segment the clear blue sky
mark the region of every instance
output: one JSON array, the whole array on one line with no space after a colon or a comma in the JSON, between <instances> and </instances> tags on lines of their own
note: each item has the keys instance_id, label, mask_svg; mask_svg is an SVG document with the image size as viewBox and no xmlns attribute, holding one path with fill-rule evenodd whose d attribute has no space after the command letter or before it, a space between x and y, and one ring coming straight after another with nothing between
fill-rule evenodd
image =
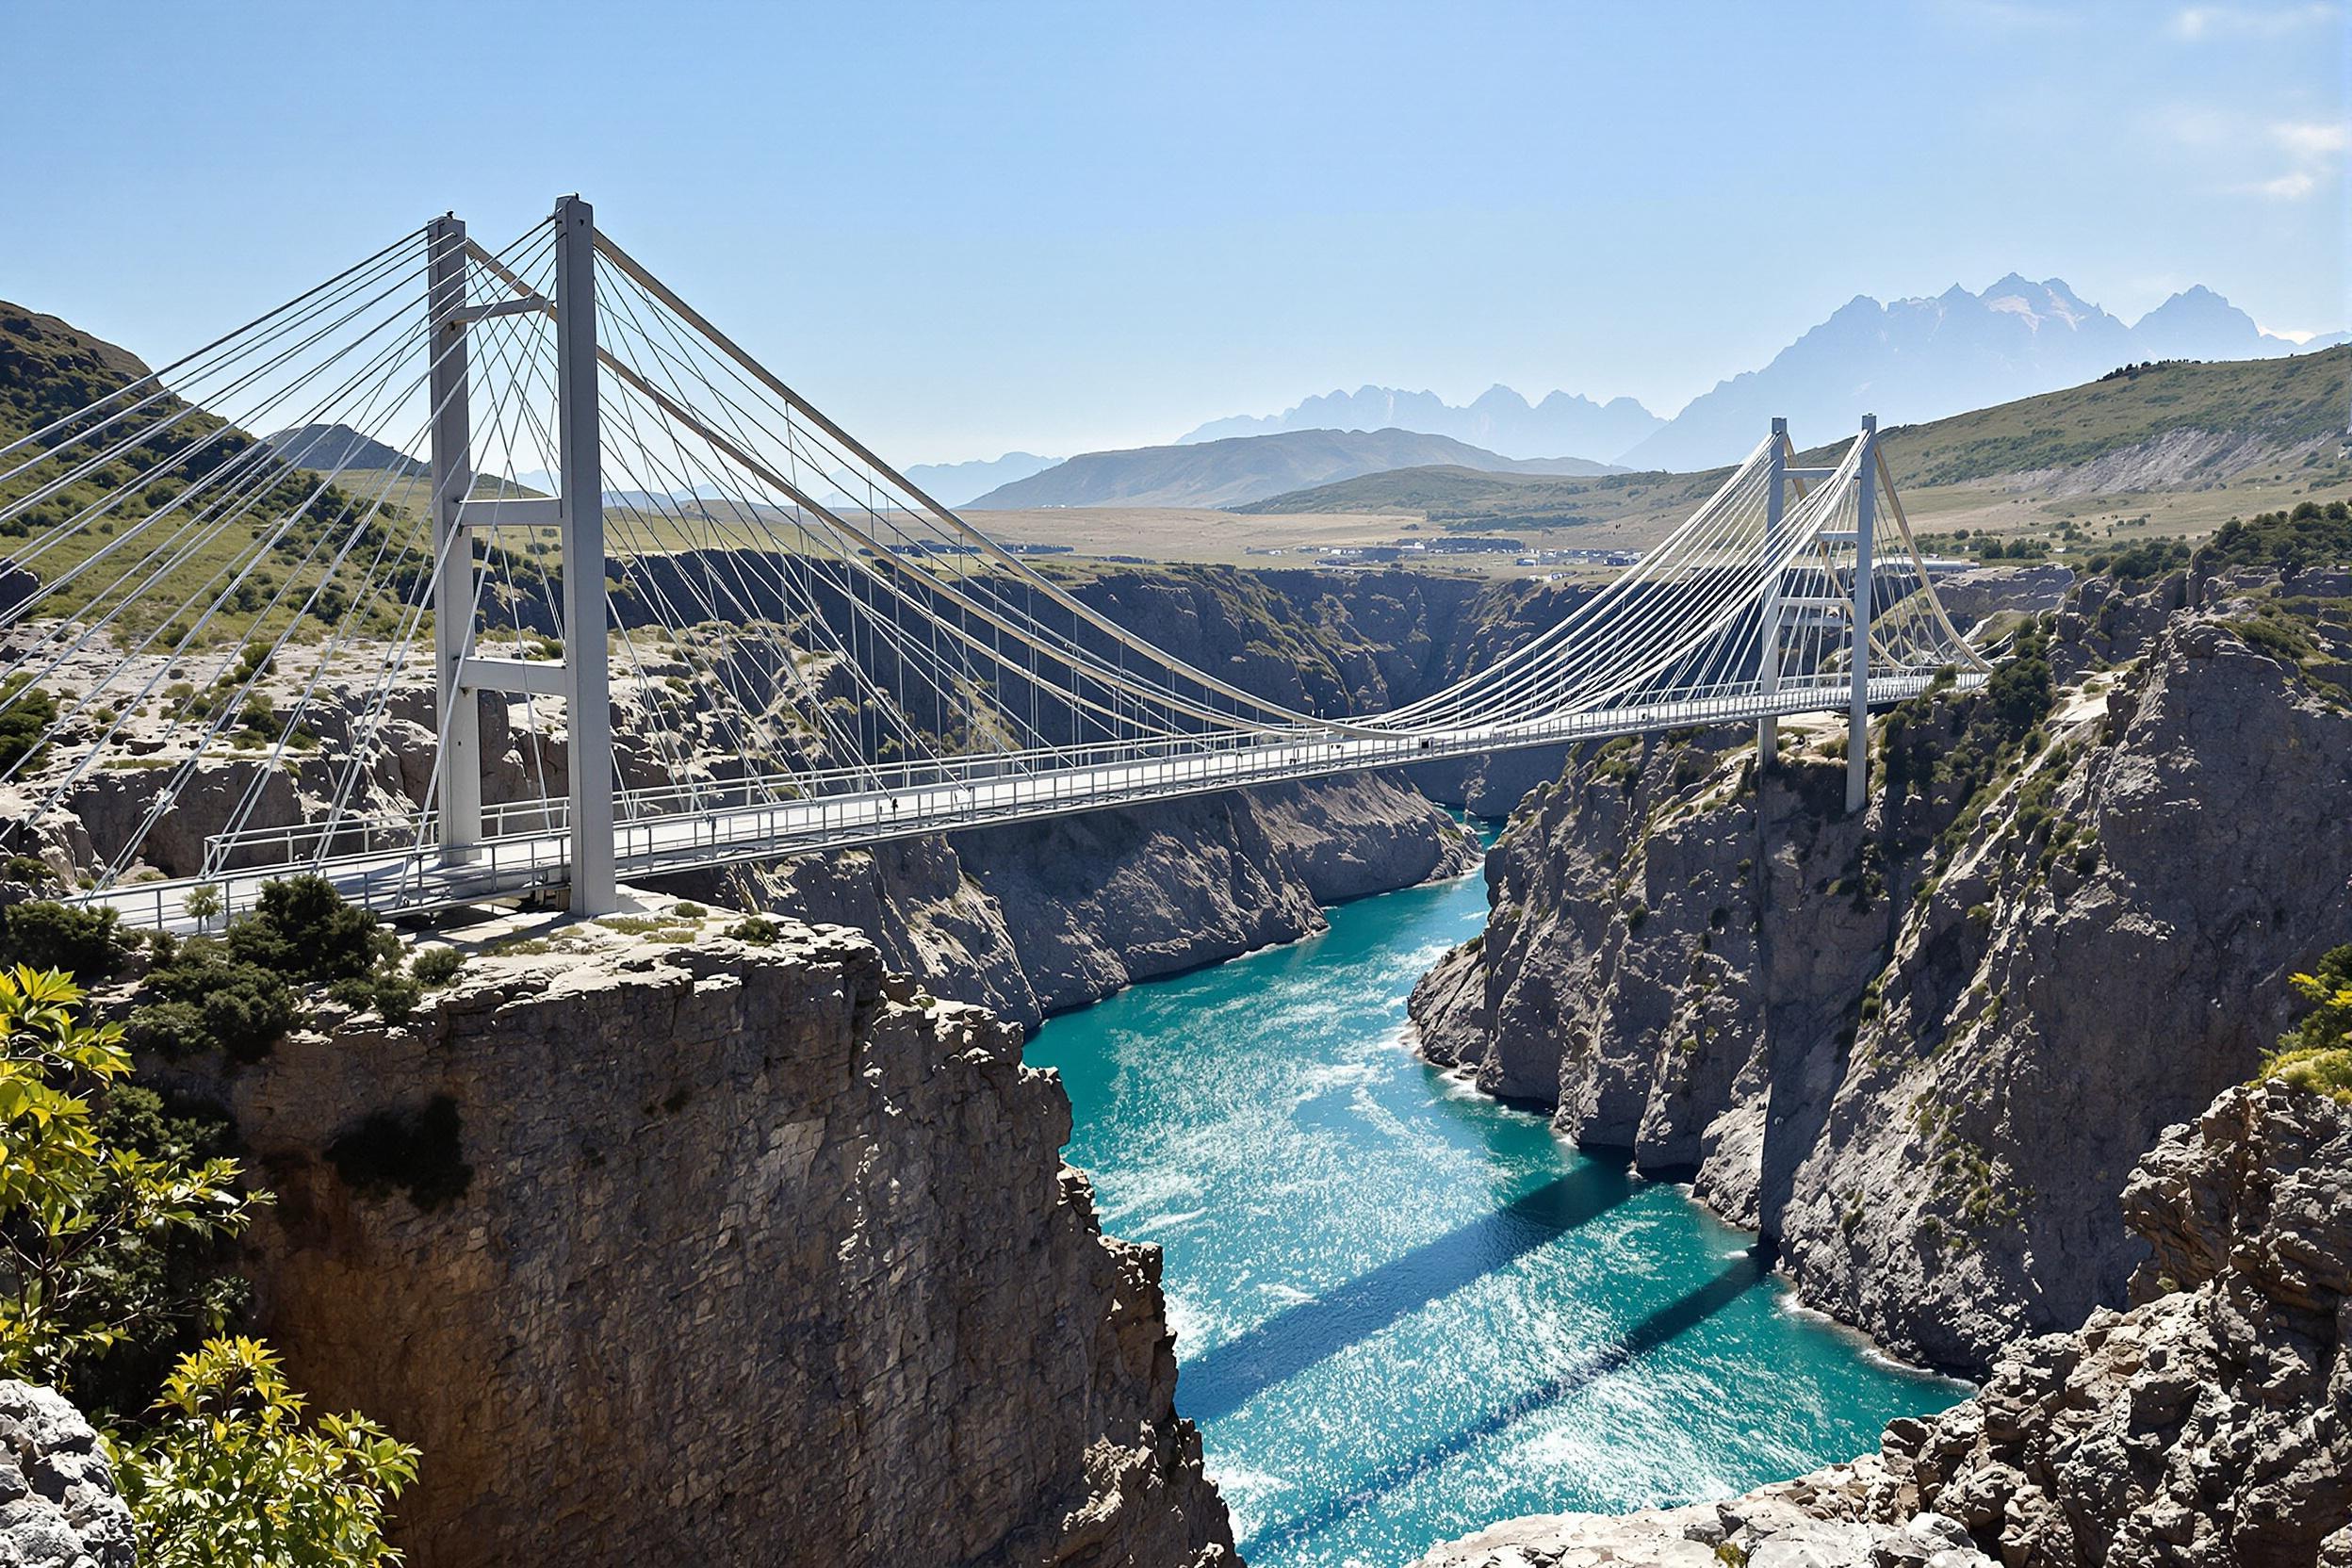
<instances>
[{"instance_id":1,"label":"clear blue sky","mask_svg":"<svg viewBox=\"0 0 2352 1568\"><path fill-rule=\"evenodd\" d=\"M1661 413L1764 357L1843 302L2054 274L2129 320L2193 281L2217 287L2274 332L2345 326L2346 18L2341 5L2032 4L92 4L11 7L0 147L0 296L59 314L160 363L447 207L502 240L576 188L596 202L600 224L825 408L903 463L1152 443L1221 414L1273 411L1310 392L1376 381L1467 399L1492 384L1638 397Z\"/></svg>"}]
</instances>

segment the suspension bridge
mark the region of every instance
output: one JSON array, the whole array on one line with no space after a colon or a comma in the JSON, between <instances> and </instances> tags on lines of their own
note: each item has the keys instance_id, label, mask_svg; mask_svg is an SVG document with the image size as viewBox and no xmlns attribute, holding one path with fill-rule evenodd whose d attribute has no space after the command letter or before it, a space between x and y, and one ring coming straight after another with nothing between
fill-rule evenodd
<instances>
[{"instance_id":1,"label":"suspension bridge","mask_svg":"<svg viewBox=\"0 0 2352 1568\"><path fill-rule=\"evenodd\" d=\"M186 927L191 895L234 914L271 877L312 870L386 916L530 895L609 912L619 881L1303 777L1702 725L1756 723L1769 757L1782 716L1845 715L1850 810L1864 799L1868 711L1946 681L1976 685L1989 667L1943 611L1868 419L1833 464L1802 466L1781 420L1670 536L1555 625L1444 690L1380 713L1298 712L1168 655L924 495L602 234L578 197L495 251L445 216L167 368L122 383L0 448L0 712L24 704L39 733L0 774L0 853L41 856L132 922Z\"/></svg>"}]
</instances>

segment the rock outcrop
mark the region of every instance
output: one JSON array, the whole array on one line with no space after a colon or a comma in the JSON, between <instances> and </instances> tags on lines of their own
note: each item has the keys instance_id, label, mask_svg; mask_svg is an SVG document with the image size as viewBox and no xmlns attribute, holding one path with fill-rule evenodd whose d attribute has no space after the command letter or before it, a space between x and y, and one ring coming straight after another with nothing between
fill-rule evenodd
<instances>
[{"instance_id":1,"label":"rock outcrop","mask_svg":"<svg viewBox=\"0 0 2352 1568\"><path fill-rule=\"evenodd\" d=\"M2059 687L2044 697L2013 673L1994 694L1923 699L1883 725L1869 811L1843 816L1838 729L1801 734L1759 779L1750 746L1707 735L1620 743L1581 759L1517 815L1487 862L1494 915L1481 943L1450 956L1419 987L1413 1008L1425 1054L1470 1072L1490 1092L1557 1105L1558 1124L1584 1143L1629 1150L1642 1168L1692 1176L1700 1198L1773 1242L1805 1297L1906 1355L1981 1377L2017 1334L2074 1328L2095 1306L2119 1304L2144 1249L2121 1229L2116 1191L2154 1137L2251 1072L2290 1015L2288 976L2352 932L2352 845L2341 829L2352 785L2352 713L2332 676L2352 654L2337 574L2307 573L2295 581L2173 580L2136 594L2093 579L2059 612L2045 653Z\"/></svg>"},{"instance_id":2,"label":"rock outcrop","mask_svg":"<svg viewBox=\"0 0 2352 1568\"><path fill-rule=\"evenodd\" d=\"M2149 1252L2132 1278L2131 1309L2098 1311L2081 1330L2012 1345L1978 1397L1927 1423L1898 1423L1887 1434L1883 1510L1919 1503L1954 1515L2009 1561L2071 1568L2151 1564L2283 1568L2352 1561L2352 1106L2270 1082L2228 1090L2192 1125L2173 1128L2136 1170L2124 1194L2124 1215Z\"/></svg>"},{"instance_id":3,"label":"rock outcrop","mask_svg":"<svg viewBox=\"0 0 2352 1568\"><path fill-rule=\"evenodd\" d=\"M1021 1066L1018 1030L890 975L873 944L851 931L787 925L757 947L720 935L732 917L657 910L475 950L459 979L398 1029L329 1012L255 1068L208 1076L279 1202L250 1238L257 1322L320 1408L363 1408L425 1453L421 1478L400 1501L397 1535L418 1568L515 1562L776 1561L906 1565L1204 1565L1232 1560L1232 1535L1192 1428L1174 1414L1175 1366L1153 1250L1102 1236L1084 1175L1059 1163L1070 1112L1055 1077Z\"/></svg>"},{"instance_id":4,"label":"rock outcrop","mask_svg":"<svg viewBox=\"0 0 2352 1568\"><path fill-rule=\"evenodd\" d=\"M1437 1550L1422 1568L1576 1568L1606 1562L1707 1568L1725 1543L1749 1568L1890 1568L1897 1563L1950 1568L1997 1561L2010 1568L2342 1568L2352 1553L2352 1107L2275 1082L2227 1089L2193 1124L2172 1127L2130 1177L2122 1208L2148 1254L2133 1278L2129 1310L2099 1309L2079 1331L2021 1340L2002 1352L1981 1394L1936 1417L1891 1423L1878 1454L1723 1503L1618 1516L1569 1515L1514 1520Z\"/></svg>"},{"instance_id":5,"label":"rock outcrop","mask_svg":"<svg viewBox=\"0 0 2352 1568\"><path fill-rule=\"evenodd\" d=\"M136 1555L131 1519L95 1430L71 1401L53 1390L17 1380L0 1380L0 1563L8 1568L134 1568Z\"/></svg>"},{"instance_id":6,"label":"rock outcrop","mask_svg":"<svg viewBox=\"0 0 2352 1568\"><path fill-rule=\"evenodd\" d=\"M809 921L854 924L874 935L891 968L922 975L935 994L981 1004L1023 1027L1144 980L1192 969L1322 930L1325 905L1465 872L1477 862L1476 842L1440 808L1391 776L1364 775L1181 799L742 870L665 879L665 890Z\"/></svg>"}]
</instances>

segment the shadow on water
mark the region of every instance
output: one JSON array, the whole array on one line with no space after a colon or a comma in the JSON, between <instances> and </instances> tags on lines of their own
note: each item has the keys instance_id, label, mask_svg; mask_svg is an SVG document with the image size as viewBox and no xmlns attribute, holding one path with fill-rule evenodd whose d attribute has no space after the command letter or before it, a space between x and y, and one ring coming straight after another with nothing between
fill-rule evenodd
<instances>
[{"instance_id":1,"label":"shadow on water","mask_svg":"<svg viewBox=\"0 0 2352 1568\"><path fill-rule=\"evenodd\" d=\"M1181 1372L1180 1411L1199 1423L1210 1422L1231 1413L1261 1392L1385 1329L1413 1312L1510 1264L1625 1201L1637 1188L1637 1180L1622 1168L1594 1161L1543 1184L1479 1217L1246 1331L1207 1352Z\"/></svg>"},{"instance_id":2,"label":"shadow on water","mask_svg":"<svg viewBox=\"0 0 2352 1568\"><path fill-rule=\"evenodd\" d=\"M1470 1425L1442 1436L1412 1455L1392 1463L1356 1486L1290 1518L1277 1522L1239 1544L1244 1556L1281 1549L1304 1540L1356 1512L1426 1471L1454 1458L1536 1412L1568 1398L1691 1330L1740 1298L1763 1279L1767 1270L1761 1255L1751 1250L1722 1270L1711 1280L1647 1315L1616 1341L1587 1357L1573 1369L1504 1404Z\"/></svg>"}]
</instances>

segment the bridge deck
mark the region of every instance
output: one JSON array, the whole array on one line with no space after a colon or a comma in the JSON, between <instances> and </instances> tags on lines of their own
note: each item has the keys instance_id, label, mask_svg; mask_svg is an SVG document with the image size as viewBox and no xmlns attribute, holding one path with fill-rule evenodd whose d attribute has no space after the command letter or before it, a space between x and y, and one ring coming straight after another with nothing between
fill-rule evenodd
<instances>
[{"instance_id":1,"label":"bridge deck","mask_svg":"<svg viewBox=\"0 0 2352 1568\"><path fill-rule=\"evenodd\" d=\"M930 834L1041 820L1114 807L1331 775L1698 726L1748 722L1769 715L1844 712L1851 690L1842 682L1607 710L1517 727L1481 727L1423 734L1286 741L1194 756L1133 760L1005 776L987 776L990 760L973 759L971 776L948 778L918 786L694 809L626 819L616 825L616 863L622 879L856 847ZM568 882L568 841L560 825L485 839L460 861L434 846L318 858L314 866L351 900L388 917L556 890ZM290 874L282 865L122 886L90 895L134 923L186 932L197 929L183 908L188 893L203 882L219 890L228 914L251 907L265 881ZM1933 678L1906 674L1871 679L1868 700L1879 707L1921 694ZM1982 675L1962 675L1962 688L1981 683Z\"/></svg>"}]
</instances>

